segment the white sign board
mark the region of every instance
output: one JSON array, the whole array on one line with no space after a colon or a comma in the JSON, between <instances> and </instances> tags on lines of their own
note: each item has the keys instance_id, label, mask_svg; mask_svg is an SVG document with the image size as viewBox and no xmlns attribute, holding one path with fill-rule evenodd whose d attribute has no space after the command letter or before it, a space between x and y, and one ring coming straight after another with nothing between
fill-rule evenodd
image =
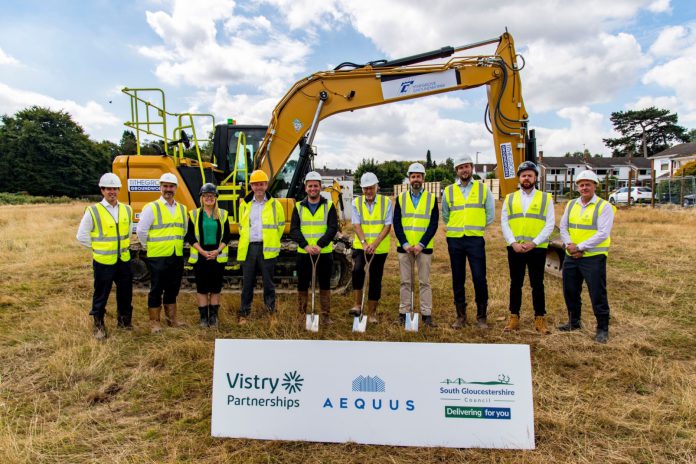
<instances>
[{"instance_id":1,"label":"white sign board","mask_svg":"<svg viewBox=\"0 0 696 464\"><path fill-rule=\"evenodd\" d=\"M456 70L452 69L448 71L411 75L405 77L395 76L386 76L382 77L381 85L384 99L391 99L409 96L451 88L457 86L457 77Z\"/></svg>"},{"instance_id":2,"label":"white sign board","mask_svg":"<svg viewBox=\"0 0 696 464\"><path fill-rule=\"evenodd\" d=\"M133 192L160 192L159 179L128 179L128 191Z\"/></svg>"},{"instance_id":3,"label":"white sign board","mask_svg":"<svg viewBox=\"0 0 696 464\"><path fill-rule=\"evenodd\" d=\"M503 173L505 179L512 178L516 177L516 173L514 163L512 149L512 144L508 142L500 144L501 160L502 161Z\"/></svg>"},{"instance_id":4,"label":"white sign board","mask_svg":"<svg viewBox=\"0 0 696 464\"><path fill-rule=\"evenodd\" d=\"M351 442L385 445L535 449L530 354L528 345L412 343L292 340L228 340L218 339L215 346L212 410L212 435L218 437L329 442Z\"/></svg>"}]
</instances>

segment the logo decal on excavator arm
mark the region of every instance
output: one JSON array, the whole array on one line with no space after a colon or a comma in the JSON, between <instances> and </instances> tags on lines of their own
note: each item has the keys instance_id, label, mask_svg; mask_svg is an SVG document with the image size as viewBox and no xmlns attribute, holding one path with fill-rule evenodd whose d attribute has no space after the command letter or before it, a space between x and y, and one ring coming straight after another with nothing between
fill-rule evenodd
<instances>
[{"instance_id":1,"label":"logo decal on excavator arm","mask_svg":"<svg viewBox=\"0 0 696 464\"><path fill-rule=\"evenodd\" d=\"M303 125L301 121L299 119L295 118L293 121L293 126L295 131L299 133L303 126Z\"/></svg>"}]
</instances>

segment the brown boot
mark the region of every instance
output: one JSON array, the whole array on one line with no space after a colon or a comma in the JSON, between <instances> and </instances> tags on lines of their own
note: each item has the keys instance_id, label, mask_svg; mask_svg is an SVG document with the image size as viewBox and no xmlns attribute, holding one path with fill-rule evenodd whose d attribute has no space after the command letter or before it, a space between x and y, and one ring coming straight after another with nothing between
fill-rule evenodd
<instances>
[{"instance_id":1,"label":"brown boot","mask_svg":"<svg viewBox=\"0 0 696 464\"><path fill-rule=\"evenodd\" d=\"M547 335L551 333L546 323L545 316L536 316L535 319L535 327L536 331L540 332L541 335Z\"/></svg>"},{"instance_id":2,"label":"brown boot","mask_svg":"<svg viewBox=\"0 0 696 464\"><path fill-rule=\"evenodd\" d=\"M151 324L151 333L159 333L162 329L160 322L160 315L161 307L156 307L154 308L148 308L149 317Z\"/></svg>"},{"instance_id":3,"label":"brown boot","mask_svg":"<svg viewBox=\"0 0 696 464\"><path fill-rule=\"evenodd\" d=\"M456 308L457 318L455 322L453 323L451 327L457 329L462 328L468 325L466 318L466 304L455 304Z\"/></svg>"},{"instance_id":4,"label":"brown boot","mask_svg":"<svg viewBox=\"0 0 696 464\"><path fill-rule=\"evenodd\" d=\"M360 288L360 290L354 290L354 307L349 310L349 315L352 316L357 316L360 314L360 310L362 303L363 292Z\"/></svg>"},{"instance_id":5,"label":"brown boot","mask_svg":"<svg viewBox=\"0 0 696 464\"><path fill-rule=\"evenodd\" d=\"M333 323L330 317L331 294L331 290L320 290L319 299L320 300L321 316L322 323L325 325L329 325Z\"/></svg>"},{"instance_id":6,"label":"brown boot","mask_svg":"<svg viewBox=\"0 0 696 464\"><path fill-rule=\"evenodd\" d=\"M176 328L180 327L184 327L186 324L177 320L177 307L176 303L174 304L164 304L165 310L165 319L167 323L170 327L174 327Z\"/></svg>"},{"instance_id":7,"label":"brown boot","mask_svg":"<svg viewBox=\"0 0 696 464\"><path fill-rule=\"evenodd\" d=\"M303 316L307 313L308 295L308 291L298 291L298 312Z\"/></svg>"},{"instance_id":8,"label":"brown boot","mask_svg":"<svg viewBox=\"0 0 696 464\"><path fill-rule=\"evenodd\" d=\"M507 324L504 328L503 330L506 332L515 331L519 330L520 325L519 324L519 315L517 314L510 314Z\"/></svg>"},{"instance_id":9,"label":"brown boot","mask_svg":"<svg viewBox=\"0 0 696 464\"><path fill-rule=\"evenodd\" d=\"M368 300L367 305L368 309L367 307L368 322L371 323L378 323L379 321L377 314L378 301L376 300Z\"/></svg>"}]
</instances>

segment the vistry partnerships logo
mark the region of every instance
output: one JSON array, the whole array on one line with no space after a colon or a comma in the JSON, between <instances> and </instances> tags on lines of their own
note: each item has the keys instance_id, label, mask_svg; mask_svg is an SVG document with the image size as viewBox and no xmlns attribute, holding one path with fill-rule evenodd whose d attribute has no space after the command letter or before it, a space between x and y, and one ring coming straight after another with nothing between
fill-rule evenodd
<instances>
[{"instance_id":1,"label":"vistry partnerships logo","mask_svg":"<svg viewBox=\"0 0 696 464\"><path fill-rule=\"evenodd\" d=\"M299 407L300 403L299 399L293 399L276 393L279 386L283 388L287 394L291 395L300 392L304 384L304 379L296 370L287 372L282 377L265 377L257 374L253 375L242 373L226 373L228 386L232 390L242 390L242 395L228 395L227 404L235 406L268 407L278 407L288 409Z\"/></svg>"}]
</instances>

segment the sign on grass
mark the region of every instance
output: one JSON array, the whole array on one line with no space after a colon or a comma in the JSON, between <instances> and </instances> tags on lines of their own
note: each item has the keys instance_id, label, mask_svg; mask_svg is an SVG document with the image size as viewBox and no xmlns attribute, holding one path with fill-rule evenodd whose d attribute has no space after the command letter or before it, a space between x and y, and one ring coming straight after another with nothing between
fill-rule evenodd
<instances>
[{"instance_id":1,"label":"sign on grass","mask_svg":"<svg viewBox=\"0 0 696 464\"><path fill-rule=\"evenodd\" d=\"M221 340L216 340L215 350L212 409L212 436L222 437L329 442L347 442L407 446L473 447L531 449L535 447L530 354L528 345L455 344L284 340Z\"/></svg>"}]
</instances>

